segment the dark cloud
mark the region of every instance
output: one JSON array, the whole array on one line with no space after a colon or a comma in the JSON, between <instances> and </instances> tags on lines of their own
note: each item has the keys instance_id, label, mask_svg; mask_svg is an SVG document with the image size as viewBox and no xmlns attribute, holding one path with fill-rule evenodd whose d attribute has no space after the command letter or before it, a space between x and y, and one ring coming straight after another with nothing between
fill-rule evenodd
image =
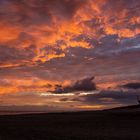
<instances>
[{"instance_id":1,"label":"dark cloud","mask_svg":"<svg viewBox=\"0 0 140 140\"><path fill-rule=\"evenodd\" d=\"M25 60L23 61L29 60L29 61L36 56L36 52L35 51L36 47L33 45L31 45L27 48L22 48L24 49L18 48L16 48L2 45L0 47L0 55L1 53L0 57L0 61L1 63L6 62L18 62L20 60Z\"/></svg>"},{"instance_id":2,"label":"dark cloud","mask_svg":"<svg viewBox=\"0 0 140 140\"><path fill-rule=\"evenodd\" d=\"M122 86L125 88L132 89L140 89L140 83L128 83Z\"/></svg>"},{"instance_id":3,"label":"dark cloud","mask_svg":"<svg viewBox=\"0 0 140 140\"><path fill-rule=\"evenodd\" d=\"M52 1L48 1L48 4L49 2L54 11L56 11L56 15L57 14L64 16L65 18L69 18L73 17L73 16L77 10L78 9L84 4L87 2L84 0L71 0L73 1L69 0L54 0Z\"/></svg>"},{"instance_id":4,"label":"dark cloud","mask_svg":"<svg viewBox=\"0 0 140 140\"><path fill-rule=\"evenodd\" d=\"M129 92L115 91L111 91L107 90L109 91L104 91L98 92L100 93L86 95L77 97L71 100L74 101L81 102L89 104L96 104L94 105L99 104L106 105L121 104L119 105L124 104L136 104L137 102L137 96L135 95L138 95L134 92Z\"/></svg>"},{"instance_id":5,"label":"dark cloud","mask_svg":"<svg viewBox=\"0 0 140 140\"><path fill-rule=\"evenodd\" d=\"M51 25L53 22L53 17L55 17L59 19L71 19L76 11L86 2L83 0L50 0L27 0L29 1L23 0L22 1L16 0L6 0L4 1L6 2L2 1L1 2L0 18L9 21L10 23L26 25L39 24L46 24Z\"/></svg>"},{"instance_id":6,"label":"dark cloud","mask_svg":"<svg viewBox=\"0 0 140 140\"><path fill-rule=\"evenodd\" d=\"M93 84L93 81L94 77L89 77L91 78L86 78L78 81L76 82L72 85L64 87L62 85L58 85L54 86L56 87L55 91L52 92L59 93L66 93L70 92L83 91L89 91L96 90L96 86L94 82Z\"/></svg>"}]
</instances>

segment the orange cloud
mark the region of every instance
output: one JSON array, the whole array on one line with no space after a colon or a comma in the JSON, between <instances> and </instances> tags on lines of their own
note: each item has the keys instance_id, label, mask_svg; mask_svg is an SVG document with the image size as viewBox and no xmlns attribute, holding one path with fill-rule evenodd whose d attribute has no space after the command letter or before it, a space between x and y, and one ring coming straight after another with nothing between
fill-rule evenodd
<instances>
[{"instance_id":1,"label":"orange cloud","mask_svg":"<svg viewBox=\"0 0 140 140\"><path fill-rule=\"evenodd\" d=\"M36 1L31 1L22 3L18 2L9 2L8 6L9 8L7 11L3 9L3 13L6 12L6 16L2 19L0 35L0 42L5 43L14 47L23 48L27 48L31 45L36 45L36 57L32 60L40 61L44 62L54 58L63 57L65 56L65 49L71 47L77 47L90 48L95 47L84 40L80 41L73 41L73 38L78 36L82 34L86 35L90 38L94 37L99 39L103 35L117 34L121 37L129 38L134 36L140 33L140 30L136 28L132 30L125 26L131 24L140 24L140 20L135 10L133 15L129 17L130 12L127 6L122 7L124 2L115 2L117 6L114 9L114 2L107 0L103 0L99 1L95 0L94 1L88 0L86 3L74 0L73 2L63 0L62 5L66 11L66 13L63 13L63 9L60 8L59 5L58 1L48 2L44 3L45 8L41 9L43 4ZM53 48L57 46L57 41L63 40L63 44L59 45L59 49L63 51L60 55L57 54L53 51L51 51L46 54L39 50L49 45L53 46ZM10 12L13 14L14 18L10 20ZM26 37L20 35L24 32L27 34ZM41 13L42 11L46 17L42 17ZM73 9L70 8L69 5L73 5ZM105 5L107 7L105 12L104 9ZM57 9L54 9L55 5ZM68 16L70 18L64 18ZM58 5L56 6L55 3L57 3ZM125 21L128 20L128 23ZM8 24L6 25L2 23ZM112 22L109 21L112 20Z\"/></svg>"},{"instance_id":2,"label":"orange cloud","mask_svg":"<svg viewBox=\"0 0 140 140\"><path fill-rule=\"evenodd\" d=\"M11 26L0 24L0 29L1 27L0 34L0 43L5 43L11 40L17 39L17 38L20 33L21 32L19 27L13 26L9 25Z\"/></svg>"},{"instance_id":3,"label":"orange cloud","mask_svg":"<svg viewBox=\"0 0 140 140\"><path fill-rule=\"evenodd\" d=\"M61 0L61 4L59 0L47 0L45 1L31 0L20 2L22 1L13 1L7 0L7 3L1 4L0 9L0 48L1 52L0 63L0 68L9 68L13 70L18 70L24 66L32 68L32 66L40 67L41 63L48 64L50 60L60 58L65 58L68 48L78 48L80 47L88 50L99 47L93 44L90 40L94 39L98 42L103 37L110 35L117 35L121 38L130 38L140 34L140 30L139 26L140 22L139 8L137 5L138 1L134 6L134 8L130 8L131 3L126 1L104 0L87 0L86 2L83 0ZM44 91L48 88L44 87L46 83L54 85L58 82L43 80L33 83L31 77L27 80L14 79L10 82L15 84L8 87L1 86L0 93L10 93L27 90L32 91L35 89L37 91ZM86 36L86 39L77 39L81 35ZM103 87L107 87L104 84ZM115 84L109 85L114 86ZM104 44L101 45L104 47Z\"/></svg>"}]
</instances>

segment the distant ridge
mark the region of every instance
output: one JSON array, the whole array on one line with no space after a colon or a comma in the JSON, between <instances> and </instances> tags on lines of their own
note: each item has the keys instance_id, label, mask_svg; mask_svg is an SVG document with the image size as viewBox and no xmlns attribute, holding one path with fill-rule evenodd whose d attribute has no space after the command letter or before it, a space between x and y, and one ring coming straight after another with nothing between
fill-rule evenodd
<instances>
[{"instance_id":1,"label":"distant ridge","mask_svg":"<svg viewBox=\"0 0 140 140\"><path fill-rule=\"evenodd\" d=\"M136 111L140 111L140 105L139 104L137 105L132 105L120 107L113 108L105 110L103 111L133 111L131 112Z\"/></svg>"},{"instance_id":2,"label":"distant ridge","mask_svg":"<svg viewBox=\"0 0 140 140\"><path fill-rule=\"evenodd\" d=\"M64 111L53 112L37 111L0 111L0 116L5 115L46 115L46 114L48 115L51 114L49 115L54 114L90 114L98 112L96 113L103 113L108 112L112 113L111 112L115 113L116 111L116 113L119 112L117 113L122 112L135 112L139 113L138 112L140 113L140 106L138 103L137 105L133 105L118 107L113 108L109 109L99 110L89 110L85 111L87 110L81 111L68 111L70 112Z\"/></svg>"}]
</instances>

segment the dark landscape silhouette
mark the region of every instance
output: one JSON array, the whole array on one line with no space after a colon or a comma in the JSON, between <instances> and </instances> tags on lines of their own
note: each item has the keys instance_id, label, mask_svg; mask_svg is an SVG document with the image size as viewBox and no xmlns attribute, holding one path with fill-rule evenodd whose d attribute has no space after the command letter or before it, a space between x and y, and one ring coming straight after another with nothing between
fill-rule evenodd
<instances>
[{"instance_id":1,"label":"dark landscape silhouette","mask_svg":"<svg viewBox=\"0 0 140 140\"><path fill-rule=\"evenodd\" d=\"M140 131L139 133L140 127L140 105L132 105L134 106L129 106L99 111L87 111L77 112L55 113L44 113L32 114L10 115L4 115L0 116L0 140L125 140L136 140L140 139Z\"/></svg>"}]
</instances>

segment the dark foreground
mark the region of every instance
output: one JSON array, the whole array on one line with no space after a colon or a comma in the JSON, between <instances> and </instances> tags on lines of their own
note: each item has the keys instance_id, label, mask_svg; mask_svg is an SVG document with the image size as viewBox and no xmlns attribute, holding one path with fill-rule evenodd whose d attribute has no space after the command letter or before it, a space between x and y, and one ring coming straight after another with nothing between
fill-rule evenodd
<instances>
[{"instance_id":1,"label":"dark foreground","mask_svg":"<svg viewBox=\"0 0 140 140\"><path fill-rule=\"evenodd\" d=\"M130 107L112 110L104 111L81 112L74 113L42 114L36 114L5 116L0 116L0 140L140 140L140 107L136 106L132 107Z\"/></svg>"}]
</instances>

